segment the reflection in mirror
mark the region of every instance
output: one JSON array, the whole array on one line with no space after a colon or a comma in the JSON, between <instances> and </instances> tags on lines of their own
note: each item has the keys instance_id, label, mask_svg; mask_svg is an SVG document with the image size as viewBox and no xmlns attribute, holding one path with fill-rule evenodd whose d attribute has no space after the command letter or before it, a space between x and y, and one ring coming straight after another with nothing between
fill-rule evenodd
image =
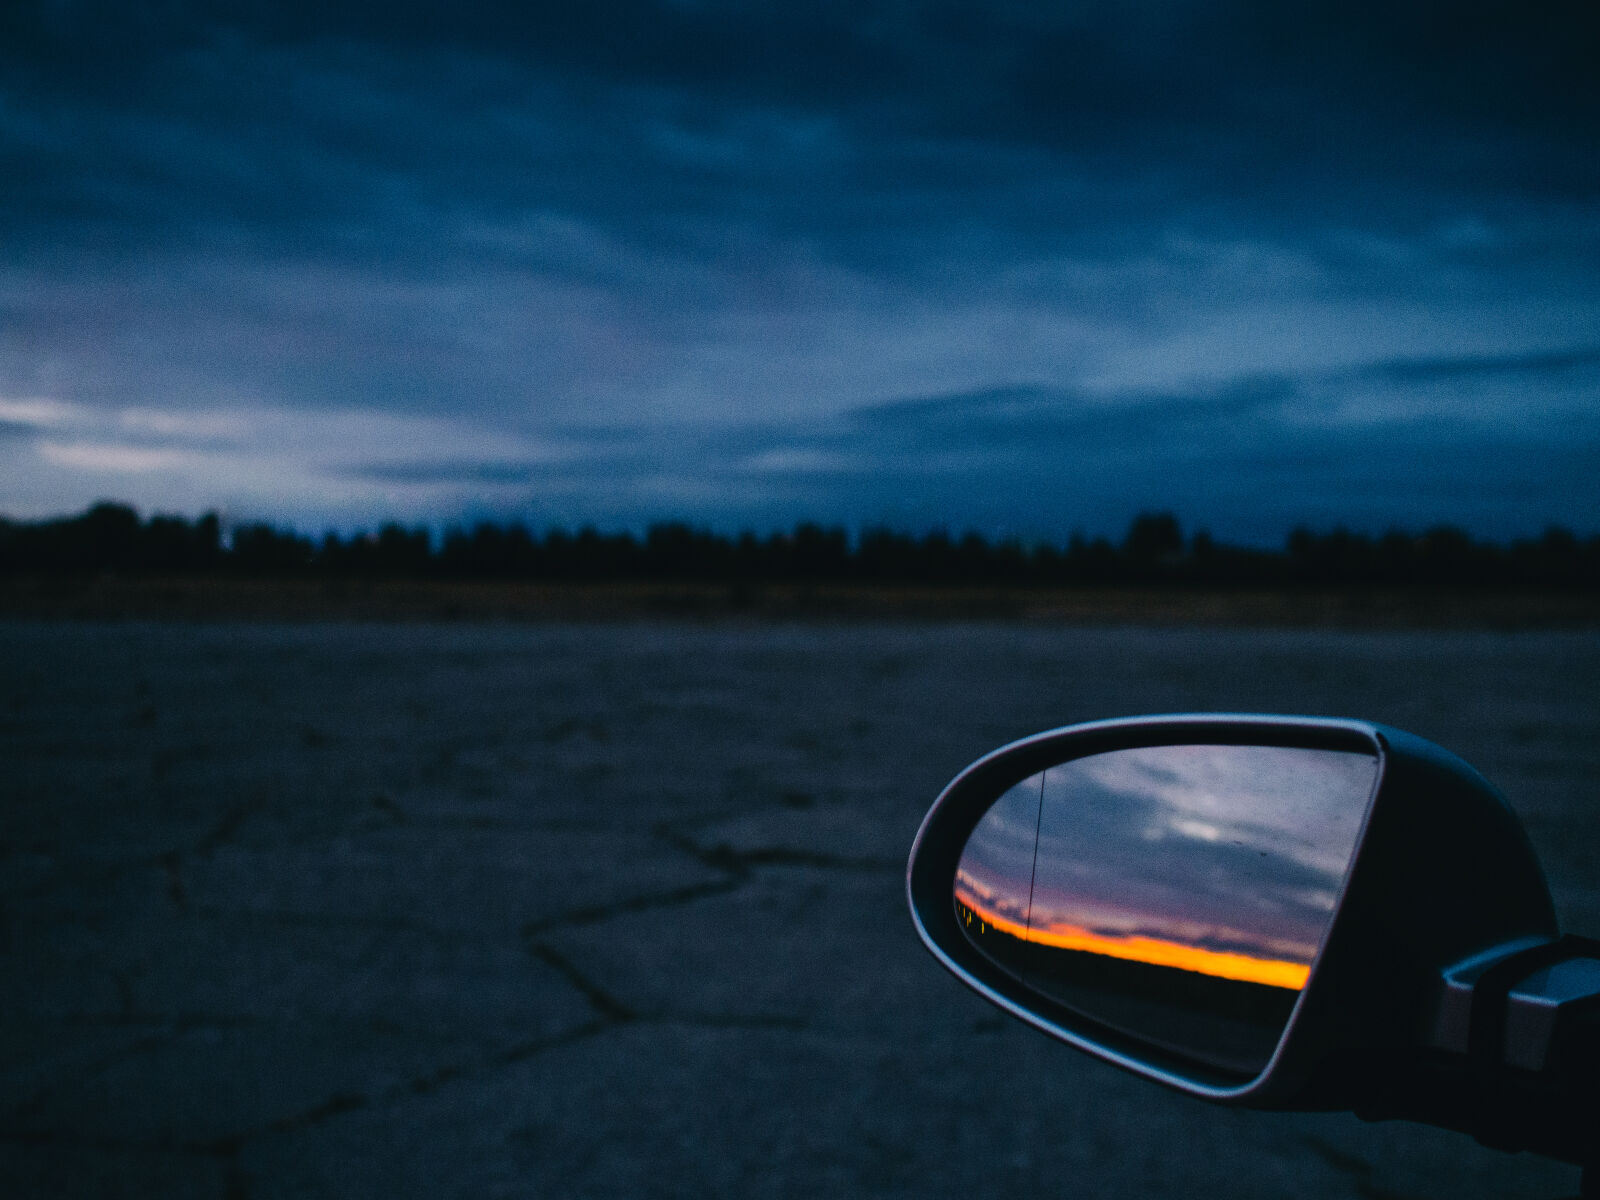
<instances>
[{"instance_id":1,"label":"reflection in mirror","mask_svg":"<svg viewBox=\"0 0 1600 1200\"><path fill-rule=\"evenodd\" d=\"M1012 788L979 823L963 852L954 887L957 915L973 944L1033 990L1137 1042L1243 1077L1260 1073L1273 1053L1329 925L1374 785L1378 760L1362 753L1264 746L1184 745L1118 750L1063 763Z\"/></svg>"}]
</instances>

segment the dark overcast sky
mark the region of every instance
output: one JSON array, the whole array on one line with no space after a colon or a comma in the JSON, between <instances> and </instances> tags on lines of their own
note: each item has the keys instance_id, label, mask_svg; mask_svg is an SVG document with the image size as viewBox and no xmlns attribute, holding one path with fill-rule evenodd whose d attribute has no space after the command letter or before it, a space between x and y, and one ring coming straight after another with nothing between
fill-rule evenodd
<instances>
[{"instance_id":1,"label":"dark overcast sky","mask_svg":"<svg viewBox=\"0 0 1600 1200\"><path fill-rule=\"evenodd\" d=\"M738 4L607 0L579 4L8 3L0 7L0 513L69 512L105 495L164 510L352 526L388 515L439 522L483 516L619 526L678 516L728 529L812 520L1062 538L1073 529L1116 534L1140 508L1164 507L1226 539L1275 543L1291 525L1415 528L1446 520L1493 538L1600 521L1600 5L1342 0Z\"/></svg>"}]
</instances>

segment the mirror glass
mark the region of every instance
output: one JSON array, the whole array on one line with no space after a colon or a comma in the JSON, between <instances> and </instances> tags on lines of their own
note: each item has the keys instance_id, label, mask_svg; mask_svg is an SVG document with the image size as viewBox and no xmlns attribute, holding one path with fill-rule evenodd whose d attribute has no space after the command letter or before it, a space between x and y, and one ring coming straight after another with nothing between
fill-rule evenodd
<instances>
[{"instance_id":1,"label":"mirror glass","mask_svg":"<svg viewBox=\"0 0 1600 1200\"><path fill-rule=\"evenodd\" d=\"M1170 745L1122 750L1072 760L1034 776L1006 792L982 819L963 850L953 890L957 916L972 944L1027 987L1146 1047L1156 1048L1236 1076L1259 1075L1275 1049L1330 923L1377 775L1373 755L1332 750L1236 745Z\"/></svg>"}]
</instances>

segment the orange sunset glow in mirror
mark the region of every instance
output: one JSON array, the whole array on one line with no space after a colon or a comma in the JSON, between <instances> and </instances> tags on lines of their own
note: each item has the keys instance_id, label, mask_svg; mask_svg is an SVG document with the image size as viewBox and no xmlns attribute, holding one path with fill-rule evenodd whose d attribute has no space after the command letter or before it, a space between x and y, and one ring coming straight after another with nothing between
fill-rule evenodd
<instances>
[{"instance_id":1,"label":"orange sunset glow in mirror","mask_svg":"<svg viewBox=\"0 0 1600 1200\"><path fill-rule=\"evenodd\" d=\"M970 930L974 923L1034 945L1064 950L1083 951L1131 961L1176 968L1216 977L1298 990L1303 987L1309 975L1309 964L1210 950L1146 936L1109 937L1081 927L1061 923L1045 928L1031 928L985 909L977 897L962 892L958 885L956 896L962 924Z\"/></svg>"}]
</instances>

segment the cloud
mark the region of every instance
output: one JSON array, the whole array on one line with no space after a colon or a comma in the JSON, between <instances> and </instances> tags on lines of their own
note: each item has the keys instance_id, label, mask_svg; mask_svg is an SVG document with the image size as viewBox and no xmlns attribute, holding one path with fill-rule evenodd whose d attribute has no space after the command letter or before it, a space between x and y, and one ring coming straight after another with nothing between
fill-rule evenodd
<instances>
[{"instance_id":1,"label":"cloud","mask_svg":"<svg viewBox=\"0 0 1600 1200\"><path fill-rule=\"evenodd\" d=\"M1084 389L1002 388L862 406L847 414L854 441L883 450L964 453L981 460L1002 452L1013 464L1043 457L1061 461L1063 453L1078 460L1098 455L1148 454L1152 446L1194 440L1197 448L1218 449L1218 432L1230 428L1256 435L1278 424L1299 393L1294 380L1269 376L1239 380L1219 387L1202 381L1187 391L1129 391L1109 395ZM913 471L923 459L913 456L904 460Z\"/></svg>"},{"instance_id":2,"label":"cloud","mask_svg":"<svg viewBox=\"0 0 1600 1200\"><path fill-rule=\"evenodd\" d=\"M196 511L221 507L238 517L352 525L394 515L414 519L435 513L441 503L458 512L517 488L519 496L553 464L570 464L585 452L581 442L537 441L470 424L367 410L284 410L262 405L221 410L105 410L51 400L1 401L0 414L30 418L7 423L16 432L0 445L0 510L16 516L60 512L49 500L65 484L77 483L99 496L107 475L118 476L119 495L144 507Z\"/></svg>"},{"instance_id":3,"label":"cloud","mask_svg":"<svg viewBox=\"0 0 1600 1200\"><path fill-rule=\"evenodd\" d=\"M0 118L16 181L11 211L58 227L91 218L104 231L193 239L273 230L304 245L361 254L363 226L434 242L453 227L534 210L596 222L622 238L681 249L741 225L765 238L800 237L857 266L894 255L901 270L924 258L931 239L985 237L991 249L1091 244L1172 213L1249 207L1278 227L1309 214L1340 225L1354 198L1389 230L1444 200L1452 218L1480 218L1468 196L1568 199L1600 175L1578 152L1600 101L1587 56L1595 18L1580 4L1464 15L1430 6L1301 5L1289 16L1278 5L987 6L981 16L953 3L881 6L605 4L557 17L553 6L457 5L426 20L398 6L338 4L283 14L277 5L173 6L161 23L129 16L124 5L79 5L75 19L22 3L8 39L12 84ZM1430 17L1452 34L1420 36Z\"/></svg>"},{"instance_id":4,"label":"cloud","mask_svg":"<svg viewBox=\"0 0 1600 1200\"><path fill-rule=\"evenodd\" d=\"M867 405L813 425L804 440L792 430L753 431L737 452L743 462L769 455L800 462L811 456L837 469L807 493L809 512L925 528L937 524L1060 541L1073 528L1118 535L1139 509L1168 508L1228 539L1274 545L1296 523L1326 528L1339 522L1369 531L1457 522L1496 537L1525 536L1552 520L1587 530L1600 493L1590 465L1600 453L1600 373L1586 369L1573 390L1540 395L1563 415L1547 421L1527 399L1519 372L1471 377L1482 394L1439 402L1439 380L1430 372L1378 374L1381 389L1362 371L1248 378L1219 387L1201 381L1188 390L1104 392L1065 389L1001 388ZM690 462L706 463L731 453L731 437Z\"/></svg>"},{"instance_id":5,"label":"cloud","mask_svg":"<svg viewBox=\"0 0 1600 1200\"><path fill-rule=\"evenodd\" d=\"M15 428L32 430L50 428L70 423L81 414L77 407L54 399L40 398L6 399L0 396L0 420Z\"/></svg>"},{"instance_id":6,"label":"cloud","mask_svg":"<svg viewBox=\"0 0 1600 1200\"><path fill-rule=\"evenodd\" d=\"M115 444L43 441L38 446L39 455L53 465L95 473L141 473L169 470L185 463L185 456L175 450Z\"/></svg>"},{"instance_id":7,"label":"cloud","mask_svg":"<svg viewBox=\"0 0 1600 1200\"><path fill-rule=\"evenodd\" d=\"M955 0L753 5L613 0L587 5L281 3L24 3L8 7L0 73L0 396L51 396L57 408L6 416L4 504L70 509L92 498L94 462L160 462L139 475L148 496L343 521L389 504L441 520L487 509L629 523L671 515L787 524L801 516L1014 528L1117 527L1136 506L1178 506L1223 529L1295 518L1422 521L1445 509L1445 490L1496 528L1567 518L1593 490L1543 487L1525 465L1544 452L1556 479L1593 444L1592 330L1600 326L1597 24L1593 4L1282 3L962 4Z\"/></svg>"},{"instance_id":8,"label":"cloud","mask_svg":"<svg viewBox=\"0 0 1600 1200\"><path fill-rule=\"evenodd\" d=\"M1443 358L1401 359L1368 364L1356 372L1357 376L1403 383L1441 380L1445 381L1468 380L1489 377L1535 377L1567 374L1580 371L1592 374L1600 367L1600 347L1589 346L1554 350L1539 350L1512 354L1455 356Z\"/></svg>"},{"instance_id":9,"label":"cloud","mask_svg":"<svg viewBox=\"0 0 1600 1200\"><path fill-rule=\"evenodd\" d=\"M539 469L532 464L513 462L408 462L363 464L349 469L350 477L394 484L465 484L520 485L533 483L538 478Z\"/></svg>"},{"instance_id":10,"label":"cloud","mask_svg":"<svg viewBox=\"0 0 1600 1200\"><path fill-rule=\"evenodd\" d=\"M118 425L133 433L197 441L238 441L248 436L250 424L247 418L233 412L178 412L136 408L121 411L118 415Z\"/></svg>"},{"instance_id":11,"label":"cloud","mask_svg":"<svg viewBox=\"0 0 1600 1200\"><path fill-rule=\"evenodd\" d=\"M852 471L859 465L846 456L817 448L780 446L749 456L738 464L738 470L756 474L797 474L801 475L826 474Z\"/></svg>"}]
</instances>

